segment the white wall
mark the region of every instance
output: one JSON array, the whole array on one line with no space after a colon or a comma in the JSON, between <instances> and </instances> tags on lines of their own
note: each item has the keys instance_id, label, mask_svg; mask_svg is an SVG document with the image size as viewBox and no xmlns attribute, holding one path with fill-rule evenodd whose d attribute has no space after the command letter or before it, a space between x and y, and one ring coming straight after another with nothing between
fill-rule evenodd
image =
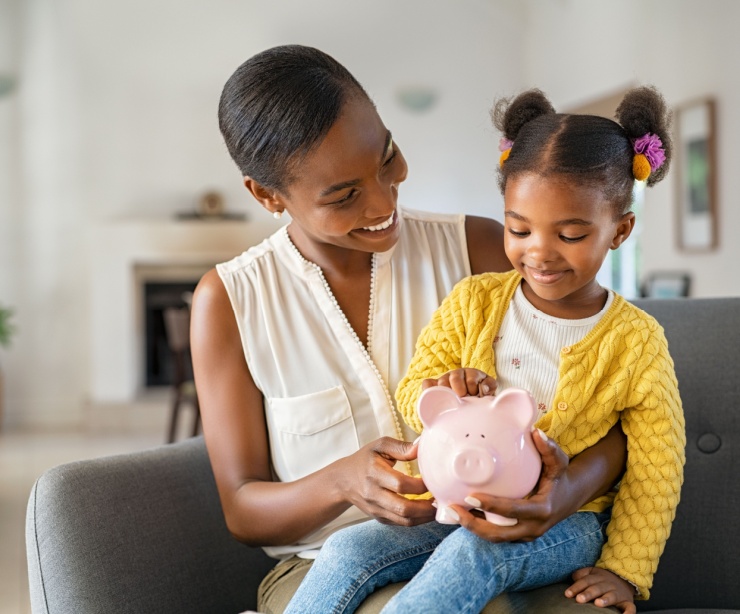
<instances>
[{"instance_id":1,"label":"white wall","mask_svg":"<svg viewBox=\"0 0 740 614\"><path fill-rule=\"evenodd\" d=\"M273 223L247 196L218 136L215 106L224 81L245 58L268 46L294 42L319 46L344 63L366 87L410 162L410 176L401 193L405 205L442 211L451 210L501 217L501 200L494 185L498 136L491 129L487 113L493 98L536 84L560 107L586 102L632 83L656 83L673 105L711 93L719 99L720 248L706 255L678 253L672 233L674 186L670 179L649 192L643 246L646 268L691 270L697 296L740 294L740 275L731 273L740 258L740 244L733 235L740 226L740 210L730 200L740 189L740 173L734 172L738 157L740 82L735 75L740 42L733 28L740 18L740 2L712 0L699 4L689 0L405 0L347 1L167 0L0 0L0 70L18 71L21 86L15 95L0 99L0 303L14 305L20 331L11 350L0 353L6 384L6 424L74 425L89 416L94 341L91 337L92 301L92 261L100 263L95 232L124 218L140 223L192 207L196 196L209 187L223 192L231 209L249 211L252 222L245 244L271 230ZM425 115L410 114L395 101L398 88L418 83L439 89L439 104Z\"/></svg>"},{"instance_id":2,"label":"white wall","mask_svg":"<svg viewBox=\"0 0 740 614\"><path fill-rule=\"evenodd\" d=\"M92 299L91 275L105 255L96 253L96 230L122 219L158 219L193 206L198 195L211 187L223 192L231 209L249 211L253 225L245 244L273 229L273 222L248 197L219 137L215 110L222 85L234 69L251 54L273 45L294 42L319 46L345 64L366 87L409 160L411 172L401 200L409 206L438 210L459 210L486 215L500 215L500 199L495 190L496 139L486 115L494 95L519 87L519 60L500 62L502 50L518 49L523 15L516 2L393 0L348 3L341 0L261 2L254 0L130 0L3 0L0 57L18 69L21 89L13 98L0 101L0 134L17 135L2 145L0 177L0 301L14 304L20 331L12 350L1 357L7 380L5 425L73 425L82 422L95 402L90 378L92 357L101 345L91 339ZM396 103L397 88L418 83L439 89L439 104L423 116L409 113ZM21 36L5 38L5 29Z\"/></svg>"},{"instance_id":3,"label":"white wall","mask_svg":"<svg viewBox=\"0 0 740 614\"><path fill-rule=\"evenodd\" d=\"M740 258L740 242L736 239L740 224L740 209L734 201L740 190L740 173L735 171L740 161L740 114L740 79L736 70L740 59L740 41L736 26L740 19L740 4L734 0L708 0L701 3L685 0L528 0L528 16L524 46L526 50L525 84L542 88L560 108L589 101L631 84L654 84L662 91L670 105L677 105L705 96L715 96L718 107L718 147L719 247L715 251L699 254L679 251L676 246L676 174L647 192L642 241L644 271L685 270L692 274L693 293L696 297L740 295L740 274L735 270Z\"/></svg>"}]
</instances>

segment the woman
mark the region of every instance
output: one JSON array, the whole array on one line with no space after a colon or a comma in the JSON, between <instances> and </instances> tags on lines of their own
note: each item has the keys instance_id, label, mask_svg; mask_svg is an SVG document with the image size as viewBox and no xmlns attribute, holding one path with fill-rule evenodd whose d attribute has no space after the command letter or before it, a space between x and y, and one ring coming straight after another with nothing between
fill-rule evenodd
<instances>
[{"instance_id":1,"label":"woman","mask_svg":"<svg viewBox=\"0 0 740 614\"><path fill-rule=\"evenodd\" d=\"M246 189L275 217L289 212L292 222L257 246L206 274L195 292L192 320L193 361L202 412L204 433L228 528L239 541L259 546L281 561L261 586L260 610L280 613L310 565L310 559L329 534L346 525L371 519L408 526L431 521L435 511L430 501L404 497L426 492L413 467L416 451L393 406L392 395L410 360L418 333L455 282L471 273L508 270L500 225L492 220L403 211L397 207L398 188L408 172L405 160L363 88L343 66L316 49L287 45L262 52L241 65L224 86L219 109L220 127L230 153L242 172ZM612 485L621 472L626 454L621 432L614 431L602 442L570 463L555 445L535 438L546 464L537 493L527 501L497 501L490 511L519 518L517 526L500 529L500 540L533 539ZM558 591L520 596L534 612L581 606L567 600ZM383 602L390 587L367 600ZM375 611L368 602L359 611Z\"/></svg>"}]
</instances>

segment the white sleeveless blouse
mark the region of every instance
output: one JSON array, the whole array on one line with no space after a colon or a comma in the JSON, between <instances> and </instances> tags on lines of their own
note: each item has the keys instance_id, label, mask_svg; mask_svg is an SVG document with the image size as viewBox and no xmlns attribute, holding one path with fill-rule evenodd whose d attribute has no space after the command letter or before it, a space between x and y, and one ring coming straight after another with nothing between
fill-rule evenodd
<instances>
[{"instance_id":1,"label":"white sleeveless blouse","mask_svg":"<svg viewBox=\"0 0 740 614\"><path fill-rule=\"evenodd\" d=\"M247 364L257 387L262 391L274 477L281 481L292 481L306 476L384 435L409 440L415 437L395 410L393 394L412 357L418 334L455 283L470 273L463 214L447 215L399 209L400 239L390 251L375 254L369 329L369 353L359 340L336 303L319 267L305 260L290 241L285 227L231 261L216 266L235 313ZM329 535L341 527L367 519L366 515L353 506L326 526L294 545L264 548L269 555L279 558L318 548Z\"/></svg>"}]
</instances>

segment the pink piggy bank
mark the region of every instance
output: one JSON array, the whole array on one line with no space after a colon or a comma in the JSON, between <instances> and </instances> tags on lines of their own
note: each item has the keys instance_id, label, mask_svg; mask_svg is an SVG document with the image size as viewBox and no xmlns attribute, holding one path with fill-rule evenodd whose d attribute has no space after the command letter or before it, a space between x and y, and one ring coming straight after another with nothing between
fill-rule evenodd
<instances>
[{"instance_id":1,"label":"pink piggy bank","mask_svg":"<svg viewBox=\"0 0 740 614\"><path fill-rule=\"evenodd\" d=\"M447 506L453 503L470 510L464 498L476 492L511 498L521 498L530 493L538 481L541 470L541 458L533 443L531 430L538 413L531 394L523 389L509 388L494 397L458 397L450 388L435 386L424 391L418 402L418 412L424 427L418 446L418 462L422 478L437 502L436 521L450 525L457 523L448 515ZM516 524L517 520L484 511L487 520L498 525L509 526Z\"/></svg>"}]
</instances>

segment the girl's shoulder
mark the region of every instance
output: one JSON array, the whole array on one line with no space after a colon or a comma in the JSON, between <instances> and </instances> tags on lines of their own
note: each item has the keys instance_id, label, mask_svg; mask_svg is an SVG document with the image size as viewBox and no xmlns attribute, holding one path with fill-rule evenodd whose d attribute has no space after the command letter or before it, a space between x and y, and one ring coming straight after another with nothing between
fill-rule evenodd
<instances>
[{"instance_id":1,"label":"girl's shoulder","mask_svg":"<svg viewBox=\"0 0 740 614\"><path fill-rule=\"evenodd\" d=\"M458 282L458 286L472 292L489 292L504 289L515 288L521 282L521 276L514 270L504 272L488 272L470 276Z\"/></svg>"}]
</instances>

